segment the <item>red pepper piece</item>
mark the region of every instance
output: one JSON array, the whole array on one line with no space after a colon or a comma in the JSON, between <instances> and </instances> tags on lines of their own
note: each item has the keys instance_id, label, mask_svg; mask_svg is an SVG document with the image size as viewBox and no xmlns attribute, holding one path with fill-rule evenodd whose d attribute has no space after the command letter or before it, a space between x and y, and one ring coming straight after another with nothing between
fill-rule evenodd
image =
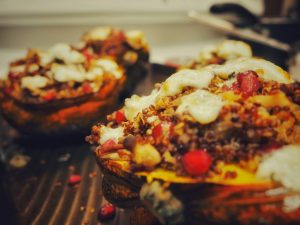
<instances>
[{"instance_id":1,"label":"red pepper piece","mask_svg":"<svg viewBox=\"0 0 300 225\"><path fill-rule=\"evenodd\" d=\"M82 53L85 57L88 62L92 60L93 59L93 55L89 53L87 49L84 49L82 52Z\"/></svg>"},{"instance_id":2,"label":"red pepper piece","mask_svg":"<svg viewBox=\"0 0 300 225\"><path fill-rule=\"evenodd\" d=\"M88 83L84 83L82 86L83 92L87 94L92 92L92 88L90 84Z\"/></svg>"},{"instance_id":3,"label":"red pepper piece","mask_svg":"<svg viewBox=\"0 0 300 225\"><path fill-rule=\"evenodd\" d=\"M162 137L163 133L163 130L161 122L160 124L156 125L153 129L152 134L155 141L157 141Z\"/></svg>"},{"instance_id":4,"label":"red pepper piece","mask_svg":"<svg viewBox=\"0 0 300 225\"><path fill-rule=\"evenodd\" d=\"M8 75L9 79L12 80L19 79L20 77L20 75L19 77L20 73L12 72L11 71Z\"/></svg>"},{"instance_id":5,"label":"red pepper piece","mask_svg":"<svg viewBox=\"0 0 300 225\"><path fill-rule=\"evenodd\" d=\"M4 94L10 95L13 90L13 88L9 86L10 87L5 87L4 92L6 93Z\"/></svg>"},{"instance_id":6,"label":"red pepper piece","mask_svg":"<svg viewBox=\"0 0 300 225\"><path fill-rule=\"evenodd\" d=\"M104 143L101 145L101 154L103 154L113 151L118 150L122 148L123 148L125 147L121 144L116 143L115 140L111 139L108 140Z\"/></svg>"},{"instance_id":7,"label":"red pepper piece","mask_svg":"<svg viewBox=\"0 0 300 225\"><path fill-rule=\"evenodd\" d=\"M80 183L81 179L81 176L79 175L74 174L70 176L68 182L69 185L73 186L79 183Z\"/></svg>"},{"instance_id":8,"label":"red pepper piece","mask_svg":"<svg viewBox=\"0 0 300 225\"><path fill-rule=\"evenodd\" d=\"M199 176L204 174L208 171L210 167L212 162L212 158L211 157L206 151L202 150L195 150L193 151L187 152L183 157L183 166L187 173L193 176Z\"/></svg>"},{"instance_id":9,"label":"red pepper piece","mask_svg":"<svg viewBox=\"0 0 300 225\"><path fill-rule=\"evenodd\" d=\"M115 206L111 205L113 204L108 203L101 207L101 208L98 214L98 218L100 222L103 222L111 219L114 218L115 214L116 214L116 210Z\"/></svg>"},{"instance_id":10,"label":"red pepper piece","mask_svg":"<svg viewBox=\"0 0 300 225\"><path fill-rule=\"evenodd\" d=\"M152 135L155 141L158 142L159 142L165 137L169 138L172 134L173 128L173 126L171 122L162 122L154 127L152 131Z\"/></svg>"},{"instance_id":11,"label":"red pepper piece","mask_svg":"<svg viewBox=\"0 0 300 225\"><path fill-rule=\"evenodd\" d=\"M121 111L119 109L117 112L116 110L115 117L115 121L118 123L120 123L126 120L125 114Z\"/></svg>"},{"instance_id":12,"label":"red pepper piece","mask_svg":"<svg viewBox=\"0 0 300 225\"><path fill-rule=\"evenodd\" d=\"M247 97L252 96L254 93L258 91L260 87L260 84L257 73L253 71L247 71L237 75L237 79L239 87L243 95Z\"/></svg>"},{"instance_id":13,"label":"red pepper piece","mask_svg":"<svg viewBox=\"0 0 300 225\"><path fill-rule=\"evenodd\" d=\"M55 99L57 95L56 91L52 90L48 91L43 97L44 100L46 101L50 101Z\"/></svg>"}]
</instances>

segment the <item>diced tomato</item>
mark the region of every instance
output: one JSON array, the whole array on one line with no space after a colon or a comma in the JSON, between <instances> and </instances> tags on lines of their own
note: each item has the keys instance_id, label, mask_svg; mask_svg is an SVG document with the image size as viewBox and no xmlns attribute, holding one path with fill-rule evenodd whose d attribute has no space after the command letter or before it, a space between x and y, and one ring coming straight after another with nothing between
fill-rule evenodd
<instances>
[{"instance_id":1,"label":"diced tomato","mask_svg":"<svg viewBox=\"0 0 300 225\"><path fill-rule=\"evenodd\" d=\"M83 92L87 94L92 92L92 88L90 84L88 83L84 83L82 86Z\"/></svg>"},{"instance_id":2,"label":"diced tomato","mask_svg":"<svg viewBox=\"0 0 300 225\"><path fill-rule=\"evenodd\" d=\"M115 121L118 123L120 123L126 120L125 114L121 111L119 109L115 114Z\"/></svg>"},{"instance_id":3,"label":"diced tomato","mask_svg":"<svg viewBox=\"0 0 300 225\"><path fill-rule=\"evenodd\" d=\"M93 55L89 53L87 49L84 49L82 52L82 53L85 57L88 62L93 59Z\"/></svg>"},{"instance_id":4,"label":"diced tomato","mask_svg":"<svg viewBox=\"0 0 300 225\"><path fill-rule=\"evenodd\" d=\"M8 86L9 87L5 87L4 91L6 95L7 93L7 95L11 94L12 90L13 91L12 87Z\"/></svg>"},{"instance_id":5,"label":"diced tomato","mask_svg":"<svg viewBox=\"0 0 300 225\"><path fill-rule=\"evenodd\" d=\"M158 141L161 137L163 132L162 125L161 123L157 125L153 128L152 134L155 141Z\"/></svg>"},{"instance_id":6,"label":"diced tomato","mask_svg":"<svg viewBox=\"0 0 300 225\"><path fill-rule=\"evenodd\" d=\"M44 100L46 101L50 101L55 99L57 95L57 94L55 90L51 90L47 92L43 97Z\"/></svg>"},{"instance_id":7,"label":"diced tomato","mask_svg":"<svg viewBox=\"0 0 300 225\"><path fill-rule=\"evenodd\" d=\"M193 176L200 176L206 173L209 169L211 165L212 161L212 159L210 155L204 150L200 149L201 150L196 150L187 152L183 157L183 166L187 173Z\"/></svg>"},{"instance_id":8,"label":"diced tomato","mask_svg":"<svg viewBox=\"0 0 300 225\"><path fill-rule=\"evenodd\" d=\"M121 144L118 144L115 140L111 139L108 140L104 143L101 145L101 154L103 154L117 150L124 148L125 147Z\"/></svg>"},{"instance_id":9,"label":"diced tomato","mask_svg":"<svg viewBox=\"0 0 300 225\"><path fill-rule=\"evenodd\" d=\"M243 95L247 97L251 96L256 92L258 91L260 87L260 83L258 77L258 75L253 71L247 71L237 75L237 79L239 87Z\"/></svg>"},{"instance_id":10,"label":"diced tomato","mask_svg":"<svg viewBox=\"0 0 300 225\"><path fill-rule=\"evenodd\" d=\"M162 122L164 123L161 123L155 126L152 131L152 135L154 139L156 142L160 142L161 141L163 137L167 137L171 136L171 135L173 128L172 124L167 122Z\"/></svg>"},{"instance_id":11,"label":"diced tomato","mask_svg":"<svg viewBox=\"0 0 300 225\"><path fill-rule=\"evenodd\" d=\"M73 174L75 175L72 175L69 177L68 184L72 186L77 184L80 183L81 179L81 176L79 175Z\"/></svg>"},{"instance_id":12,"label":"diced tomato","mask_svg":"<svg viewBox=\"0 0 300 225\"><path fill-rule=\"evenodd\" d=\"M9 79L12 80L18 79L20 77L19 74L19 73L14 72L10 72L8 75Z\"/></svg>"},{"instance_id":13,"label":"diced tomato","mask_svg":"<svg viewBox=\"0 0 300 225\"><path fill-rule=\"evenodd\" d=\"M98 214L98 218L100 222L104 222L111 219L115 216L116 210L115 206L109 203L101 207L101 208Z\"/></svg>"}]
</instances>

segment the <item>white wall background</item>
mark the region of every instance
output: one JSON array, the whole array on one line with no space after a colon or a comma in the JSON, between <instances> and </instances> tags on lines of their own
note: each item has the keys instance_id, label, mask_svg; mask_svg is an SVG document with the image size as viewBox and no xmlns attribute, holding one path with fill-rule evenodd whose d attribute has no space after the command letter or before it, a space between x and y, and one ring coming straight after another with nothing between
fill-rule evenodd
<instances>
[{"instance_id":1,"label":"white wall background","mask_svg":"<svg viewBox=\"0 0 300 225\"><path fill-rule=\"evenodd\" d=\"M151 46L151 58L153 61L162 62L168 58L177 56L182 57L195 56L201 47L210 43L218 41L224 37L210 29L191 22L187 16L188 10L197 10L205 13L213 3L224 2L224 0L0 0L0 72L4 73L8 62L24 54L25 50L31 47L38 48L46 48L58 42L62 42L73 43L78 41L82 33L96 26L103 25L110 25L119 27L126 30L133 29L138 29L143 30ZM230 2L240 3L259 15L263 11L261 0L231 0Z\"/></svg>"}]
</instances>

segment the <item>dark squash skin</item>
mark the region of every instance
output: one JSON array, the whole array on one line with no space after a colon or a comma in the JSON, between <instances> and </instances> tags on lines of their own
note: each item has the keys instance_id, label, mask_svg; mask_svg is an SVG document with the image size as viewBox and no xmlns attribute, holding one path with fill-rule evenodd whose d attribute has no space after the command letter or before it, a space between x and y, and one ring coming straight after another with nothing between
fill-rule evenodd
<instances>
[{"instance_id":1,"label":"dark squash skin","mask_svg":"<svg viewBox=\"0 0 300 225\"><path fill-rule=\"evenodd\" d=\"M61 100L45 103L39 105L21 104L3 93L0 96L0 110L4 117L11 125L24 134L36 136L58 136L63 135L63 136L74 133L79 132L85 133L93 123L100 120L104 120L107 114L116 109L120 93L123 90L126 79L124 75L120 80L111 80L102 87L98 93L78 98Z\"/></svg>"},{"instance_id":2,"label":"dark squash skin","mask_svg":"<svg viewBox=\"0 0 300 225\"><path fill-rule=\"evenodd\" d=\"M296 194L291 192L283 194L273 195L267 195L266 191L277 188L276 184L262 185L257 185L229 186L213 184L174 184L168 186L174 196L181 201L184 207L183 215L185 219L184 224L195 225L222 225L226 224L251 225L275 225L300 224L300 209L289 211L284 211L284 197ZM146 183L145 178L141 177L137 177L123 170L121 164L116 161L108 159L101 159L96 151L97 161L104 175L103 192L107 199L118 207L134 209L141 206L144 202L138 201L140 188ZM158 223L153 218L147 218L150 225L152 220L156 224ZM147 202L147 207L151 209L151 203ZM144 224L135 222L131 224ZM169 224L167 220L163 222Z\"/></svg>"}]
</instances>

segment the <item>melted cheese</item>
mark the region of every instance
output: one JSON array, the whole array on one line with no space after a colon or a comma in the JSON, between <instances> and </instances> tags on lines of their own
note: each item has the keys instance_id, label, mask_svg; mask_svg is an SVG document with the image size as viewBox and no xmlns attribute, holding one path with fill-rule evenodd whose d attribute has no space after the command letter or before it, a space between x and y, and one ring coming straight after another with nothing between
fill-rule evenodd
<instances>
[{"instance_id":1,"label":"melted cheese","mask_svg":"<svg viewBox=\"0 0 300 225\"><path fill-rule=\"evenodd\" d=\"M46 66L54 60L52 59L54 59L52 54L48 51L39 51L38 54L40 59L40 63L42 66Z\"/></svg>"},{"instance_id":2,"label":"melted cheese","mask_svg":"<svg viewBox=\"0 0 300 225\"><path fill-rule=\"evenodd\" d=\"M276 81L280 83L289 83L293 82L291 78L288 73L283 70L279 67L268 61L262 59L250 58L240 58L228 61L225 65L211 65L204 67L199 70L193 70L185 69L178 72L169 77L162 85L161 96L170 96L175 95L179 93L186 87L193 87L199 89L201 89L208 86L215 75L217 75L223 79L228 79L230 75L239 73L251 70L255 71L260 77L267 81ZM234 77L227 82L231 83L235 81Z\"/></svg>"},{"instance_id":3,"label":"melted cheese","mask_svg":"<svg viewBox=\"0 0 300 225\"><path fill-rule=\"evenodd\" d=\"M100 129L100 137L99 142L100 144L104 144L107 141L111 139L115 141L116 142L118 142L118 139L122 137L123 137L124 133L123 131L123 127L111 128L104 126L103 125Z\"/></svg>"},{"instance_id":4,"label":"melted cheese","mask_svg":"<svg viewBox=\"0 0 300 225\"><path fill-rule=\"evenodd\" d=\"M52 56L54 58L60 59L61 60L68 64L69 63L82 63L85 61L85 57L80 53L79 52L74 50L67 44L63 44L59 43L61 44L57 44L50 49L49 52Z\"/></svg>"},{"instance_id":5,"label":"melted cheese","mask_svg":"<svg viewBox=\"0 0 300 225\"><path fill-rule=\"evenodd\" d=\"M260 164L257 171L257 177L262 178L272 179L280 183L284 186L291 189L295 190L300 191L300 145L289 145L281 148L270 153Z\"/></svg>"},{"instance_id":6,"label":"melted cheese","mask_svg":"<svg viewBox=\"0 0 300 225\"><path fill-rule=\"evenodd\" d=\"M101 80L103 77L103 73L104 75L103 69L102 69L99 67L95 67L91 69L86 73L86 79L92 81L98 79L96 80Z\"/></svg>"},{"instance_id":7,"label":"melted cheese","mask_svg":"<svg viewBox=\"0 0 300 225\"><path fill-rule=\"evenodd\" d=\"M31 90L35 90L36 89L45 87L49 81L46 77L41 76L37 75L38 76L33 76L23 77L21 80L21 87L23 88L27 88Z\"/></svg>"},{"instance_id":8,"label":"melted cheese","mask_svg":"<svg viewBox=\"0 0 300 225\"><path fill-rule=\"evenodd\" d=\"M99 59L95 61L95 65L98 67L100 67L105 71L111 74L117 79L121 78L122 77L122 73L119 69L118 65L115 61L108 59Z\"/></svg>"},{"instance_id":9,"label":"melted cheese","mask_svg":"<svg viewBox=\"0 0 300 225\"><path fill-rule=\"evenodd\" d=\"M207 91L203 90L198 90L188 95L184 96L181 98L181 102L176 111L177 114L182 114L187 113L191 115L196 121L202 124L207 124L213 122L218 116L222 108L224 103L220 97Z\"/></svg>"},{"instance_id":10,"label":"melted cheese","mask_svg":"<svg viewBox=\"0 0 300 225\"><path fill-rule=\"evenodd\" d=\"M150 95L140 97L136 95L133 95L132 97L125 100L124 112L126 117L128 120L132 120L136 117L138 113L142 112L144 108L145 109L147 108L151 105L154 105L156 100L159 93L159 91L155 89L154 89Z\"/></svg>"},{"instance_id":11,"label":"melted cheese","mask_svg":"<svg viewBox=\"0 0 300 225\"><path fill-rule=\"evenodd\" d=\"M143 32L142 32L138 30L133 30L125 33L125 35L127 39L127 41L133 48L138 49L143 48L141 47L147 46L147 43L144 36Z\"/></svg>"},{"instance_id":12,"label":"melted cheese","mask_svg":"<svg viewBox=\"0 0 300 225\"><path fill-rule=\"evenodd\" d=\"M209 61L213 56L213 53L217 51L217 50L216 46L207 46L203 48L199 54L198 59L201 62Z\"/></svg>"},{"instance_id":13,"label":"melted cheese","mask_svg":"<svg viewBox=\"0 0 300 225\"><path fill-rule=\"evenodd\" d=\"M244 42L231 40L226 40L221 43L215 46L210 46L204 47L200 53L199 52L198 60L201 64L202 61L204 64L209 61L213 58L215 53L218 57L224 58L222 59L228 60L237 58L242 57L251 57L252 55L252 51L250 46Z\"/></svg>"},{"instance_id":14,"label":"melted cheese","mask_svg":"<svg viewBox=\"0 0 300 225\"><path fill-rule=\"evenodd\" d=\"M19 65L15 66L11 66L10 68L10 72L16 73L20 73L25 71L25 65Z\"/></svg>"},{"instance_id":15,"label":"melted cheese","mask_svg":"<svg viewBox=\"0 0 300 225\"><path fill-rule=\"evenodd\" d=\"M67 65L53 64L51 68L52 73L53 71L54 79L57 80L59 82L65 82L72 81L81 82L85 80L85 72L82 66L71 65Z\"/></svg>"},{"instance_id":16,"label":"melted cheese","mask_svg":"<svg viewBox=\"0 0 300 225\"><path fill-rule=\"evenodd\" d=\"M227 40L223 42L218 46L216 51L217 55L225 59L232 59L242 57L251 57L252 55L252 51L250 46L244 42L231 40Z\"/></svg>"},{"instance_id":17,"label":"melted cheese","mask_svg":"<svg viewBox=\"0 0 300 225\"><path fill-rule=\"evenodd\" d=\"M112 28L110 27L98 27L93 29L84 35L83 38L85 41L92 40L100 40L100 41L104 40L108 38L112 31Z\"/></svg>"},{"instance_id":18,"label":"melted cheese","mask_svg":"<svg viewBox=\"0 0 300 225\"><path fill-rule=\"evenodd\" d=\"M161 96L170 96L175 95L179 93L186 87L194 87L200 89L208 86L214 76L212 72L214 71L205 69L201 70L196 70L184 69L174 74L167 79L163 84L161 88L162 91Z\"/></svg>"},{"instance_id":19,"label":"melted cheese","mask_svg":"<svg viewBox=\"0 0 300 225\"><path fill-rule=\"evenodd\" d=\"M37 64L30 64L28 67L28 72L31 73L32 73L38 70L39 69L39 65Z\"/></svg>"},{"instance_id":20,"label":"melted cheese","mask_svg":"<svg viewBox=\"0 0 300 225\"><path fill-rule=\"evenodd\" d=\"M291 78L287 72L283 70L279 67L272 63L266 60L255 58L238 58L240 59L231 60L226 63L227 64L221 65L213 65L205 67L206 70L209 70L223 78L227 79L231 74L235 73L239 73L251 70L255 71L260 77L267 81L276 81L280 83L289 83L293 82Z\"/></svg>"}]
</instances>

